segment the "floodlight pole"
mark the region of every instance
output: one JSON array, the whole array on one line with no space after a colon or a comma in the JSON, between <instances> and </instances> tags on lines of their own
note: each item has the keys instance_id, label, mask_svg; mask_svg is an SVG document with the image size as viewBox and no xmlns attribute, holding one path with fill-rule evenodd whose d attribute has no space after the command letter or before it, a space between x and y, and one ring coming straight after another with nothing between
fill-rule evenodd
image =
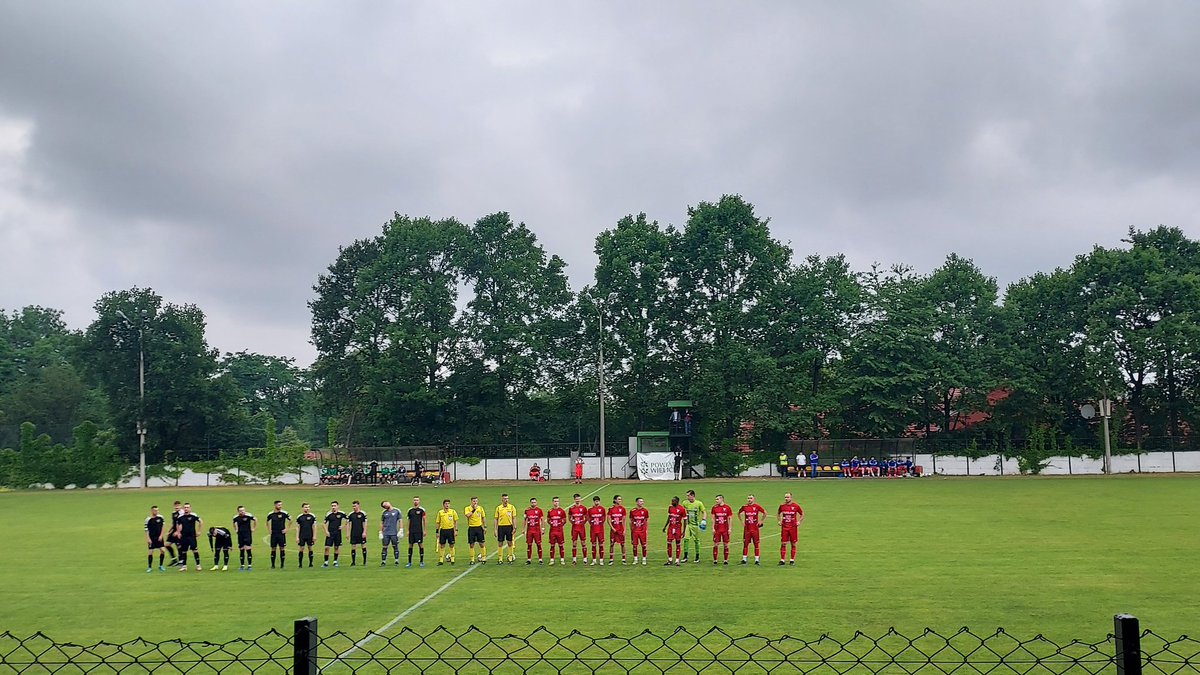
<instances>
[{"instance_id":1,"label":"floodlight pole","mask_svg":"<svg viewBox=\"0 0 1200 675\"><path fill-rule=\"evenodd\" d=\"M1111 445L1109 419L1111 415L1111 408L1112 402L1107 396L1106 391L1104 397L1100 402L1100 412L1103 424L1104 444L1104 474L1111 474L1112 470Z\"/></svg>"},{"instance_id":2,"label":"floodlight pole","mask_svg":"<svg viewBox=\"0 0 1200 675\"><path fill-rule=\"evenodd\" d=\"M141 488L147 488L145 446L146 428L144 417L145 413L144 400L145 395L144 342L144 325L138 325L139 347L139 414L137 422L137 432L139 440L139 475ZM128 326L132 328L132 323L122 310L117 310L117 314L123 319Z\"/></svg>"},{"instance_id":3,"label":"floodlight pole","mask_svg":"<svg viewBox=\"0 0 1200 675\"><path fill-rule=\"evenodd\" d=\"M605 426L605 389L604 376L605 372L603 343L604 337L603 304L598 305L599 329L598 392L599 400L599 455L600 461L599 478L604 479L605 447L606 443Z\"/></svg>"}]
</instances>

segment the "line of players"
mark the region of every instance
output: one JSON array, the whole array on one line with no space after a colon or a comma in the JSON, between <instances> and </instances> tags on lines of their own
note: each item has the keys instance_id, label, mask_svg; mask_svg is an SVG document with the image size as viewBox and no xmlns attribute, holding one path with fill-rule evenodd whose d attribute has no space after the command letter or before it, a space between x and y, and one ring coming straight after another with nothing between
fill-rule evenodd
<instances>
[{"instance_id":1,"label":"line of players","mask_svg":"<svg viewBox=\"0 0 1200 675\"><path fill-rule=\"evenodd\" d=\"M577 493L566 510L555 496L548 511L541 510L535 497L522 514L526 544L525 565L532 565L535 547L538 564L544 563L543 532L548 534L550 565L565 563L566 528L569 524L573 565L579 564L578 550L583 548L584 565L605 565L605 543L609 546L608 563L614 565L617 546L621 548L621 564L627 564L626 535L627 525L634 563L648 564L647 540L651 516L640 496L633 509L627 510L620 495L614 495L612 507L604 508L598 495L588 508ZM674 496L661 530L667 535L667 566L689 562L688 544L693 544L695 564L700 562L700 532L706 529L709 515L713 520L713 563L729 564L731 531L735 513L720 494L709 512L690 489L683 501ZM157 549L162 571L168 552L181 571L186 571L187 551L193 552L197 571L201 570L198 536L204 521L185 503L175 502L171 529L164 534L164 520L155 505L144 525L148 550L147 572L153 571L153 557ZM419 553L418 565L425 567L424 542L429 516L415 496L412 507L404 514L384 500L378 533L382 544L381 565L386 565L390 545L395 566L400 564L399 540L405 533L402 519L408 524L408 567L412 568L414 549ZM357 565L358 553L367 565L366 516L357 500L347 514L335 500L322 521L325 542L323 567L338 566L344 531L349 530L352 566ZM221 526L208 528L208 539L214 555L212 570L227 570L235 533L242 571L252 570L254 537L258 520L238 505L232 531ZM761 529L766 523L767 512L751 494L735 514L743 530L742 565L748 564L750 546L754 548L754 564L761 564ZM805 513L788 492L777 511L781 540L779 565L795 564L799 528ZM438 565L455 564L459 515L447 498L434 516ZM474 496L461 517L466 521L470 564L485 564L488 558L486 546L487 513ZM493 516L500 563L516 561L514 533L518 512L505 493ZM285 567L290 516L277 500L266 518L270 529L271 567ZM307 502L296 520L298 552L297 563L302 568L307 553L308 566L313 568L316 518Z\"/></svg>"}]
</instances>

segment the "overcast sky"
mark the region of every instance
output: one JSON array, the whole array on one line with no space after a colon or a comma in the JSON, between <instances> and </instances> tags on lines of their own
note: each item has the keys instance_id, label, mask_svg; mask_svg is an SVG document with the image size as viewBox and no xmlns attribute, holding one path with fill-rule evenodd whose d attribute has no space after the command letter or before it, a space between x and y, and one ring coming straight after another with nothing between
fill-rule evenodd
<instances>
[{"instance_id":1,"label":"overcast sky","mask_svg":"<svg viewBox=\"0 0 1200 675\"><path fill-rule=\"evenodd\" d=\"M1200 237L1200 3L1135 1L869 2L307 2L0 2L0 309L35 304L64 309L69 325L82 328L93 319L92 303L105 291L149 286L172 302L196 303L209 317L209 342L223 352L244 349L312 361L307 303L318 274L336 258L338 246L375 235L394 212L473 220L502 209L529 225L549 252L564 257L575 290L592 281L594 237L629 212L681 226L689 204L742 193L797 255L845 253L856 268L900 262L931 271L952 251L970 258L1003 284L1069 263L1094 244L1118 245L1129 227L1175 226Z\"/></svg>"}]
</instances>

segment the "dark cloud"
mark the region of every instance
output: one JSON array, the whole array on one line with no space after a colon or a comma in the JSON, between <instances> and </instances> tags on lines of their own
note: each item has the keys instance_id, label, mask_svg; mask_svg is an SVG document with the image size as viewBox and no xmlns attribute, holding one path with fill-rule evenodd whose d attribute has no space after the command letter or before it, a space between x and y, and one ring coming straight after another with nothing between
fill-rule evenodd
<instances>
[{"instance_id":1,"label":"dark cloud","mask_svg":"<svg viewBox=\"0 0 1200 675\"><path fill-rule=\"evenodd\" d=\"M337 246L375 233L393 211L473 219L500 209L529 224L550 251L566 257L576 287L591 280L593 237L626 213L643 211L664 223L682 224L688 205L732 192L744 194L798 254L845 252L859 269L877 260L931 269L954 250L1005 282L1068 263L1095 243L1116 244L1128 228L1170 224L1197 233L1200 151L1200 44L1194 38L1200 6L1147 2L1080 2L1057 3L604 3L599 5L351 3L299 6L235 3L5 3L0 6L0 239L23 283L0 287L0 308L36 303L62 307L76 326L90 321L89 304L105 290L150 285L173 301L198 303L210 317L210 340L224 350L251 349L309 359L307 303L315 277L336 255Z\"/></svg>"}]
</instances>

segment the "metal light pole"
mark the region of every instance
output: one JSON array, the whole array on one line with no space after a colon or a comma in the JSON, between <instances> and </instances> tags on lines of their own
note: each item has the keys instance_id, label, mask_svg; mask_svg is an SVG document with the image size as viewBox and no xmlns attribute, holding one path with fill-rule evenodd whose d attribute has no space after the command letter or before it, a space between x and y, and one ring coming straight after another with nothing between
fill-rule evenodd
<instances>
[{"instance_id":1,"label":"metal light pole","mask_svg":"<svg viewBox=\"0 0 1200 675\"><path fill-rule=\"evenodd\" d=\"M139 414L137 422L137 432L139 440L139 467L140 487L147 488L145 447L146 428L144 418L145 379L144 374L144 325L138 325L139 345ZM117 309L117 313L132 329L133 323L123 311Z\"/></svg>"},{"instance_id":2,"label":"metal light pole","mask_svg":"<svg viewBox=\"0 0 1200 675\"><path fill-rule=\"evenodd\" d=\"M603 346L604 336L603 305L598 306L599 326L599 359L598 363L599 385L599 425L600 465L599 478L604 479L605 447L606 443L605 428L605 414L604 355Z\"/></svg>"},{"instance_id":3,"label":"metal light pole","mask_svg":"<svg viewBox=\"0 0 1200 675\"><path fill-rule=\"evenodd\" d=\"M1100 413L1103 422L1104 444L1104 474L1112 474L1111 461L1111 445L1109 419L1111 415L1112 406L1112 402L1108 397L1105 391L1105 397L1099 402L1100 406Z\"/></svg>"}]
</instances>

